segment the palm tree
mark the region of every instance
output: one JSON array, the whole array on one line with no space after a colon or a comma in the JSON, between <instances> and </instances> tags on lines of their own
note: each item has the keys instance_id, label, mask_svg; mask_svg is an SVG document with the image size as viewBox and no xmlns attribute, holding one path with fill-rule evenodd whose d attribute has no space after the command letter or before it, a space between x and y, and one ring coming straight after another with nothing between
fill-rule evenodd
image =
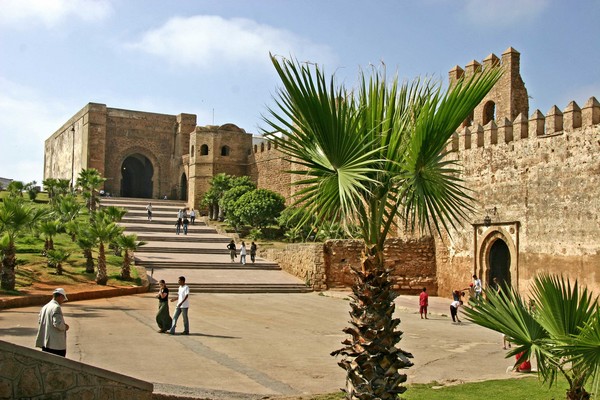
<instances>
[{"instance_id":1,"label":"palm tree","mask_svg":"<svg viewBox=\"0 0 600 400\"><path fill-rule=\"evenodd\" d=\"M555 383L558 374L562 374L570 385L565 398L572 400L582 400L589 399L590 395L583 387L591 377L596 394L600 377L600 309L598 305L598 296L594 297L586 288L581 289L576 280L573 285L563 277L541 274L533 280L532 291L533 309L529 304L515 289L504 288L500 291L486 290L486 300L475 302L464 310L469 320L477 324L505 334L515 346L508 352L507 357L523 352L526 359L536 356L539 373L550 386Z\"/></svg>"},{"instance_id":2,"label":"palm tree","mask_svg":"<svg viewBox=\"0 0 600 400\"><path fill-rule=\"evenodd\" d=\"M43 179L42 184L45 190L47 191L50 202L53 202L53 200L56 194L56 189L58 182L58 180L54 178L48 178L44 180Z\"/></svg>"},{"instance_id":3,"label":"palm tree","mask_svg":"<svg viewBox=\"0 0 600 400\"><path fill-rule=\"evenodd\" d=\"M263 117L270 129L263 132L293 162L301 166L301 170L289 171L301 175L295 204L309 210L307 214L324 223L336 222L343 226L358 225L364 244L364 255L361 267L357 268L351 306L351 326L343 330L351 336L343 342L345 347L331 354L344 356L339 364L347 373L345 393L348 399L394 399L407 389L401 385L407 377L398 370L411 366L410 354L396 347L403 334L397 328L401 320L393 318L395 295L384 260L384 242L400 217L404 219L404 227L410 230L440 231L456 224L469 210L470 198L457 175L457 166L445 157L445 149L450 137L495 84L502 73L497 69L491 69L462 80L446 92L430 80L399 84L397 77L389 85L384 73L375 72L369 80L362 74L360 88L356 94L336 85L333 77L329 83L319 66L303 65L295 61L271 57L283 86L275 100L279 111L269 109L269 117Z\"/></svg>"},{"instance_id":4,"label":"palm tree","mask_svg":"<svg viewBox=\"0 0 600 400\"><path fill-rule=\"evenodd\" d=\"M39 208L34 208L24 203L20 197L14 198L5 198L0 205L0 233L2 236L0 246L2 249L2 266L0 274L1 288L5 290L14 290L15 286L15 276L16 252L15 241L26 232L32 230L40 219L45 215L46 211Z\"/></svg>"},{"instance_id":5,"label":"palm tree","mask_svg":"<svg viewBox=\"0 0 600 400\"><path fill-rule=\"evenodd\" d=\"M95 240L98 246L98 269L96 278L96 282L101 285L106 285L108 279L106 263L105 244L110 243L122 233L123 229L116 225L116 223L112 222L107 218L100 216L93 217L90 226L90 233Z\"/></svg>"},{"instance_id":6,"label":"palm tree","mask_svg":"<svg viewBox=\"0 0 600 400\"><path fill-rule=\"evenodd\" d=\"M96 238L87 226L78 226L72 231L75 232L76 242L80 249L82 249L84 256L86 260L86 273L94 273L94 263L92 250L96 244ZM76 224L73 220L70 224Z\"/></svg>"},{"instance_id":7,"label":"palm tree","mask_svg":"<svg viewBox=\"0 0 600 400\"><path fill-rule=\"evenodd\" d=\"M70 235L73 242L76 240L76 235L79 225L77 218L81 215L83 207L82 206L74 195L67 195L63 196L57 196L53 202L52 207L54 213L59 219L64 226L66 232Z\"/></svg>"},{"instance_id":8,"label":"palm tree","mask_svg":"<svg viewBox=\"0 0 600 400\"><path fill-rule=\"evenodd\" d=\"M25 184L21 181L12 180L7 186L7 189L12 197L17 197L15 196L23 197L23 192L25 189Z\"/></svg>"},{"instance_id":9,"label":"palm tree","mask_svg":"<svg viewBox=\"0 0 600 400\"><path fill-rule=\"evenodd\" d=\"M52 249L47 252L48 264L50 267L55 266L57 275L62 275L63 271L62 267L62 263L66 261L70 257L70 253L68 253L61 249Z\"/></svg>"},{"instance_id":10,"label":"palm tree","mask_svg":"<svg viewBox=\"0 0 600 400\"><path fill-rule=\"evenodd\" d=\"M40 222L37 229L40 234L44 237L45 241L43 255L47 254L48 250L54 250L54 243L53 239L62 229L62 224L57 220L47 219Z\"/></svg>"},{"instance_id":11,"label":"palm tree","mask_svg":"<svg viewBox=\"0 0 600 400\"><path fill-rule=\"evenodd\" d=\"M139 247L144 245L147 243L143 241L137 241L137 235L132 234L130 235L121 235L116 238L116 242L119 247L125 251L122 267L121 274L121 278L125 280L131 280L130 268L131 262L133 258L132 252L137 251Z\"/></svg>"},{"instance_id":12,"label":"palm tree","mask_svg":"<svg viewBox=\"0 0 600 400\"><path fill-rule=\"evenodd\" d=\"M88 169L83 169L80 173L77 179L76 185L82 189L88 208L92 213L95 212L97 203L97 198L96 194L98 190L103 184L107 180L100 175L99 171L93 168Z\"/></svg>"}]
</instances>

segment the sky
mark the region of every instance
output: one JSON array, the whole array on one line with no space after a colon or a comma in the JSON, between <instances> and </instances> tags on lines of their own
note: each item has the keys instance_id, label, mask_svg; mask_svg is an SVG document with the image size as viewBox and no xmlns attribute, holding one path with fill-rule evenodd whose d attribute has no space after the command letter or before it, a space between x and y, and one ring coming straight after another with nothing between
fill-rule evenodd
<instances>
[{"instance_id":1,"label":"sky","mask_svg":"<svg viewBox=\"0 0 600 400\"><path fill-rule=\"evenodd\" d=\"M266 126L262 121L280 86L268 53L318 64L348 88L356 87L359 71L384 64L389 77L398 74L400 80L411 80L419 76L432 77L446 84L449 70L456 65L463 67L473 59L480 62L492 52L499 57L510 46L521 53L521 74L530 95L530 114L537 109L546 114L554 104L562 110L574 99L581 107L592 96L600 99L600 0L363 0L0 0L0 178L42 182L44 141L89 102L105 104L109 107L174 115L181 113L196 114L199 126L232 123L256 135Z\"/></svg>"}]
</instances>

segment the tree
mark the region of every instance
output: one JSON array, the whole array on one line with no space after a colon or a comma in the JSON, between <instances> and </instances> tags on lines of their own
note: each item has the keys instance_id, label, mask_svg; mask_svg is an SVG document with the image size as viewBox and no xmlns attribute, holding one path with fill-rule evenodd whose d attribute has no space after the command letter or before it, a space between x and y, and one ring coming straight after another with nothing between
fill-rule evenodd
<instances>
[{"instance_id":1,"label":"tree","mask_svg":"<svg viewBox=\"0 0 600 400\"><path fill-rule=\"evenodd\" d=\"M24 185L24 189L28 194L29 199L32 201L36 199L39 192L39 189L37 185L37 182L34 180Z\"/></svg>"},{"instance_id":2,"label":"tree","mask_svg":"<svg viewBox=\"0 0 600 400\"><path fill-rule=\"evenodd\" d=\"M106 285L108 280L107 269L106 264L105 245L110 243L113 241L122 233L123 229L116 225L116 223L111 221L100 213L92 218L89 231L95 242L98 246L98 257L96 282L101 285Z\"/></svg>"},{"instance_id":3,"label":"tree","mask_svg":"<svg viewBox=\"0 0 600 400\"><path fill-rule=\"evenodd\" d=\"M9 192L10 196L14 197L18 196L19 197L23 197L23 191L25 190L25 186L23 182L21 181L13 180L7 185L7 189Z\"/></svg>"},{"instance_id":4,"label":"tree","mask_svg":"<svg viewBox=\"0 0 600 400\"><path fill-rule=\"evenodd\" d=\"M228 190L230 187L231 176L224 173L221 173L216 175L212 178L210 183L211 187L205 194L202 202L205 206L209 208L209 219L214 220L218 220L220 212L219 207L219 202L224 192Z\"/></svg>"},{"instance_id":5,"label":"tree","mask_svg":"<svg viewBox=\"0 0 600 400\"><path fill-rule=\"evenodd\" d=\"M15 243L16 239L34 228L36 224L46 213L45 209L36 208L26 205L19 196L14 198L5 198L0 205L0 233L2 236L0 242L0 246L2 250L2 268L0 274L1 288L5 290L14 290L15 283L16 248Z\"/></svg>"},{"instance_id":6,"label":"tree","mask_svg":"<svg viewBox=\"0 0 600 400\"><path fill-rule=\"evenodd\" d=\"M355 270L356 277L351 304L351 326L343 330L351 336L343 342L345 347L331 354L344 356L338 364L346 370L346 398L351 399L394 399L407 389L401 385L407 380L398 370L411 366L410 354L396 347L403 333L398 330L399 320L393 318L395 296L384 261L384 242L400 217L406 229L435 232L455 225L468 213L471 199L458 176L457 166L444 155L449 138L495 84L501 74L500 69L490 68L468 79L462 79L446 91L430 80L418 80L400 85L397 77L389 84L384 72L375 71L369 79L362 73L359 90L353 92L337 85L333 77L328 81L320 67L272 57L272 61L283 85L276 99L277 110L269 109L269 116L264 118L269 127L264 133L291 161L301 167L289 172L302 176L295 184L300 185L294 205L303 207L321 223L336 222L343 226L357 225L365 245L361 266Z\"/></svg>"},{"instance_id":7,"label":"tree","mask_svg":"<svg viewBox=\"0 0 600 400\"><path fill-rule=\"evenodd\" d=\"M66 261L70 257L70 253L68 253L61 249L52 249L47 251L48 265L51 267L55 267L57 275L62 275L63 271L62 267L62 263Z\"/></svg>"},{"instance_id":8,"label":"tree","mask_svg":"<svg viewBox=\"0 0 600 400\"><path fill-rule=\"evenodd\" d=\"M94 263L92 250L96 244L96 238L87 226L78 225L73 221L69 224L75 224L76 226L72 232L74 232L76 238L76 242L79 248L82 249L84 256L86 260L86 273L94 273Z\"/></svg>"},{"instance_id":9,"label":"tree","mask_svg":"<svg viewBox=\"0 0 600 400\"><path fill-rule=\"evenodd\" d=\"M239 224L254 227L263 228L268 225L276 223L276 219L285 208L285 199L277 193L266 189L255 189L247 192L240 197L231 206L227 215L230 220L234 220Z\"/></svg>"},{"instance_id":10,"label":"tree","mask_svg":"<svg viewBox=\"0 0 600 400\"><path fill-rule=\"evenodd\" d=\"M592 377L596 394L600 377L600 309L598 305L598 296L594 297L586 288L581 289L576 280L573 285L563 277L541 274L534 279L532 287L533 308L515 289L504 288L500 291L485 290L486 300L475 302L464 310L469 320L477 324L505 334L515 346L506 355L510 357L522 352L526 360L536 356L539 373L550 386L554 384L558 375L562 374L570 385L565 398L572 400L590 399L590 395L584 388L587 381Z\"/></svg>"},{"instance_id":11,"label":"tree","mask_svg":"<svg viewBox=\"0 0 600 400\"><path fill-rule=\"evenodd\" d=\"M88 208L92 213L96 211L98 199L97 194L99 189L104 183L107 180L101 176L98 170L91 168L89 169L83 169L78 176L76 184L82 191Z\"/></svg>"},{"instance_id":12,"label":"tree","mask_svg":"<svg viewBox=\"0 0 600 400\"><path fill-rule=\"evenodd\" d=\"M57 220L49 219L45 219L40 222L37 229L39 233L43 236L45 240L44 249L43 255L46 255L49 250L54 250L54 243L53 239L62 229L62 224Z\"/></svg>"},{"instance_id":13,"label":"tree","mask_svg":"<svg viewBox=\"0 0 600 400\"><path fill-rule=\"evenodd\" d=\"M133 258L131 252L137 251L139 247L144 245L147 243L143 241L137 241L137 235L132 234L130 235L121 235L116 238L116 242L119 247L124 250L123 262L121 272L121 278L125 280L131 280L130 268L131 262Z\"/></svg>"}]
</instances>

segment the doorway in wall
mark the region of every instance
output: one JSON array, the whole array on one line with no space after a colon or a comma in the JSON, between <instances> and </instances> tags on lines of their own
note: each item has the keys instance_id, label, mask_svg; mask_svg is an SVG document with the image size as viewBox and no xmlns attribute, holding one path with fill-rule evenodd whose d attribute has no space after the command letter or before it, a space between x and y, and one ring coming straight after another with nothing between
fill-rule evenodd
<instances>
[{"instance_id":1,"label":"doorway in wall","mask_svg":"<svg viewBox=\"0 0 600 400\"><path fill-rule=\"evenodd\" d=\"M188 197L187 192L188 192L187 179L186 175L187 174L183 173L180 180L180 188L179 199L182 200L187 201Z\"/></svg>"},{"instance_id":2,"label":"doorway in wall","mask_svg":"<svg viewBox=\"0 0 600 400\"><path fill-rule=\"evenodd\" d=\"M489 279L488 283L493 284L495 277L500 284L510 287L511 283L511 271L510 273L511 260L510 251L508 246L504 240L498 238L493 243L490 248L488 257Z\"/></svg>"},{"instance_id":3,"label":"doorway in wall","mask_svg":"<svg viewBox=\"0 0 600 400\"><path fill-rule=\"evenodd\" d=\"M154 169L150 160L142 154L134 154L127 157L123 162L121 168L121 196L124 197L147 198L152 198L153 188L153 175Z\"/></svg>"}]
</instances>

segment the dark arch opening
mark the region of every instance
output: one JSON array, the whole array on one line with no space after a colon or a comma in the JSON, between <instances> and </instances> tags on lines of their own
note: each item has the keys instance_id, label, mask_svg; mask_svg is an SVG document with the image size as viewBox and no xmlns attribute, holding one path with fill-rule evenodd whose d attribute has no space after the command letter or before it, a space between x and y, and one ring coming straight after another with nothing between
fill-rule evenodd
<instances>
[{"instance_id":1,"label":"dark arch opening","mask_svg":"<svg viewBox=\"0 0 600 400\"><path fill-rule=\"evenodd\" d=\"M187 201L187 194L188 190L187 185L187 178L185 173L183 173L180 180L180 188L179 199Z\"/></svg>"},{"instance_id":2,"label":"dark arch opening","mask_svg":"<svg viewBox=\"0 0 600 400\"><path fill-rule=\"evenodd\" d=\"M207 155L209 154L209 150L207 145L205 144L204 143L201 147L200 151L200 155Z\"/></svg>"},{"instance_id":3,"label":"dark arch opening","mask_svg":"<svg viewBox=\"0 0 600 400\"><path fill-rule=\"evenodd\" d=\"M510 251L506 243L502 239L498 239L491 245L489 256L489 284L493 286L494 278L496 278L500 284L510 287L511 283L511 279L510 266L511 264Z\"/></svg>"},{"instance_id":4,"label":"dark arch opening","mask_svg":"<svg viewBox=\"0 0 600 400\"><path fill-rule=\"evenodd\" d=\"M221 156L229 156L230 152L230 148L227 146L223 146L221 149Z\"/></svg>"},{"instance_id":5,"label":"dark arch opening","mask_svg":"<svg viewBox=\"0 0 600 400\"><path fill-rule=\"evenodd\" d=\"M489 101L484 105L483 112L483 125L487 124L491 121L496 119L496 109L495 104L493 101Z\"/></svg>"},{"instance_id":6,"label":"dark arch opening","mask_svg":"<svg viewBox=\"0 0 600 400\"><path fill-rule=\"evenodd\" d=\"M140 154L134 154L127 157L123 162L121 168L121 196L126 197L148 198L152 198L153 188L153 167L151 161L146 157Z\"/></svg>"}]
</instances>

